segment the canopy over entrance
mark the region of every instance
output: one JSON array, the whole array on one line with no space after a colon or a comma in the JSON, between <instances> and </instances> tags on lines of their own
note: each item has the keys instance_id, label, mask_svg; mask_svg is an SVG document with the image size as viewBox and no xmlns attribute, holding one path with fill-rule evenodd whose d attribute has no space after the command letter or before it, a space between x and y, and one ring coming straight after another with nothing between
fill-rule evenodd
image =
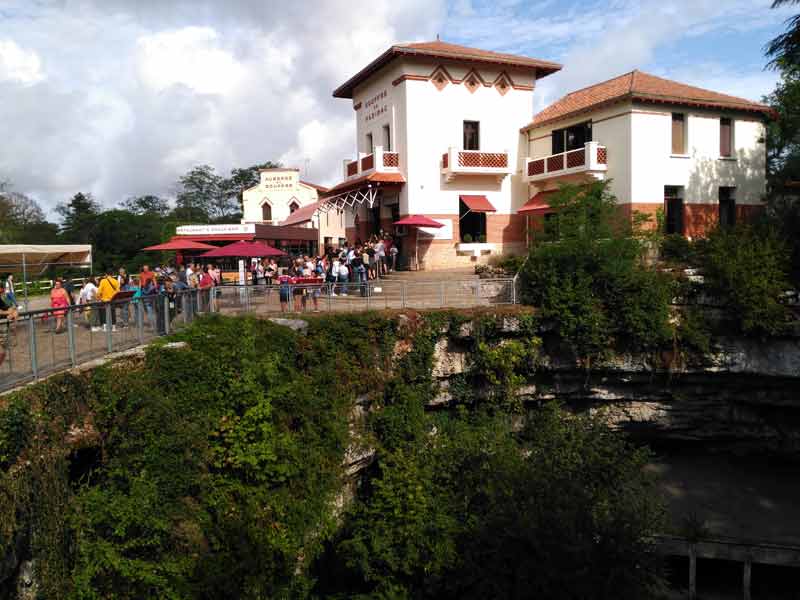
<instances>
[{"instance_id":1,"label":"canopy over entrance","mask_svg":"<svg viewBox=\"0 0 800 600\"><path fill-rule=\"evenodd\" d=\"M417 229L421 228L441 228L445 225L424 215L408 215L393 223L396 226L403 226L412 227ZM418 248L419 233L418 230L415 239L415 251L414 255L415 261L415 268L419 271Z\"/></svg>"},{"instance_id":2,"label":"canopy over entrance","mask_svg":"<svg viewBox=\"0 0 800 600\"><path fill-rule=\"evenodd\" d=\"M85 268L92 268L92 245L0 245L0 270L12 271L21 270L23 274L24 302L27 310L27 281L28 273L32 270L40 272L51 266L67 266Z\"/></svg>"}]
</instances>

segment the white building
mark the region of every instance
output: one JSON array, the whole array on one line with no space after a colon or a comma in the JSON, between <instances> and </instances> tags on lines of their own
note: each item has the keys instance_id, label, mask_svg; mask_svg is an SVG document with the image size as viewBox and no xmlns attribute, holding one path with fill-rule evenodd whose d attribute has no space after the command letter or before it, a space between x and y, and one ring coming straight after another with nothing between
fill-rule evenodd
<instances>
[{"instance_id":1,"label":"white building","mask_svg":"<svg viewBox=\"0 0 800 600\"><path fill-rule=\"evenodd\" d=\"M464 47L438 41L394 45L337 89L333 96L352 100L357 126L357 157L343 164L343 181L324 194L315 213L345 209L346 234L351 243L382 231L396 234L403 255L409 257L415 246L416 231L394 230L392 223L406 215L423 214L445 225L439 229L419 230L419 255L426 269L465 265L489 256L523 251L529 235L530 215L547 213L546 192L567 181L610 178L623 211L642 210L651 214L663 206L671 229L690 235L700 234L720 217L729 222L761 204L765 188L765 150L762 142L767 106L635 72L569 94L531 119L535 81L561 69L557 63Z\"/></svg>"},{"instance_id":2,"label":"white building","mask_svg":"<svg viewBox=\"0 0 800 600\"><path fill-rule=\"evenodd\" d=\"M325 188L300 180L299 170L290 168L269 168L260 170L260 183L243 191L243 213L242 224L253 223L276 225L288 219L291 214L303 207L317 202L320 191L326 191Z\"/></svg>"},{"instance_id":3,"label":"white building","mask_svg":"<svg viewBox=\"0 0 800 600\"><path fill-rule=\"evenodd\" d=\"M591 178L612 180L609 187L626 213L641 212L655 217L656 211L663 210L667 231L693 236L702 235L718 223L729 224L747 217L762 207L766 190L765 120L770 110L764 105L675 82L636 71L571 93L540 112L522 131L526 138L529 158L525 166L525 178L531 184L532 206L546 206L547 191L554 190L563 182L578 182Z\"/></svg>"}]
</instances>

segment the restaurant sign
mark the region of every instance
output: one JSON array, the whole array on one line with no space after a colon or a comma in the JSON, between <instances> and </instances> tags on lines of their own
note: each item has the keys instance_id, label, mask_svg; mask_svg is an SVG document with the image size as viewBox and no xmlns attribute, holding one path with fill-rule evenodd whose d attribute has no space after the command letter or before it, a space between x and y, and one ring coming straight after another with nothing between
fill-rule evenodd
<instances>
[{"instance_id":1,"label":"restaurant sign","mask_svg":"<svg viewBox=\"0 0 800 600\"><path fill-rule=\"evenodd\" d=\"M255 234L255 224L249 224L225 224L203 225L192 225L178 226L176 229L176 235L206 235Z\"/></svg>"}]
</instances>

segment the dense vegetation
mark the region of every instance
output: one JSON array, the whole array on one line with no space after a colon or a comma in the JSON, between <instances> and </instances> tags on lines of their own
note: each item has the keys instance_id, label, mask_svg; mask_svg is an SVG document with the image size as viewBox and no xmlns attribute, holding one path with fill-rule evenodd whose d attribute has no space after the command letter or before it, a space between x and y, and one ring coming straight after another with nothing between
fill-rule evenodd
<instances>
[{"instance_id":1,"label":"dense vegetation","mask_svg":"<svg viewBox=\"0 0 800 600\"><path fill-rule=\"evenodd\" d=\"M620 351L653 352L677 349L701 354L708 352L709 337L717 333L738 333L757 336L781 335L789 331L791 316L785 293L791 290L789 242L766 218L757 224L715 229L706 238L690 241L682 236L663 236L640 217L628 218L620 212L606 181L583 186L564 185L550 202L556 210L546 232L538 234L520 273L522 300L537 307L542 318L550 323L558 338L586 365ZM723 314L714 324L702 315L716 308ZM693 268L702 278L687 275Z\"/></svg>"},{"instance_id":2,"label":"dense vegetation","mask_svg":"<svg viewBox=\"0 0 800 600\"><path fill-rule=\"evenodd\" d=\"M435 313L391 318L374 314L311 319L307 336L254 319L209 318L177 334L189 347L152 346L143 360L109 365L84 375L62 375L0 400L0 557L33 555L40 595L49 598L647 598L659 584L659 568L647 539L661 527L661 510L642 466L648 457L594 418L570 416L554 405L526 414L514 391L537 368L540 345L534 316L514 315L514 327L506 328L504 317ZM472 353L466 371L450 380L451 409L430 413L424 405L443 391L432 371L436 345L457 342ZM344 465L347 448L375 454L349 503ZM369 411L357 420L356 400Z\"/></svg>"}]
</instances>

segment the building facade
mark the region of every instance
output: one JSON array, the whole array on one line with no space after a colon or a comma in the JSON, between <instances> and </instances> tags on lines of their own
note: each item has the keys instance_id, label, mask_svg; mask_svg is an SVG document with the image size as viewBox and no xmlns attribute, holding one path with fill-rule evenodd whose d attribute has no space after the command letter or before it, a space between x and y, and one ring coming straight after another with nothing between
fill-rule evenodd
<instances>
[{"instance_id":1,"label":"building facade","mask_svg":"<svg viewBox=\"0 0 800 600\"><path fill-rule=\"evenodd\" d=\"M528 146L525 174L537 207L546 204L547 193L565 182L577 183L591 179L607 179L623 211L629 214L636 212L648 214L654 227L658 211L662 213L667 232L698 237L719 224L728 225L749 218L763 206L766 189L765 107L759 104L682 84L635 71L625 75L569 94L543 111L523 130Z\"/></svg>"},{"instance_id":2,"label":"building facade","mask_svg":"<svg viewBox=\"0 0 800 600\"><path fill-rule=\"evenodd\" d=\"M276 225L288 219L291 214L303 207L317 202L320 191L325 191L325 188L300 180L299 170L290 168L271 168L260 170L260 183L243 191L243 213L242 224L256 223L270 225Z\"/></svg>"},{"instance_id":3,"label":"building facade","mask_svg":"<svg viewBox=\"0 0 800 600\"><path fill-rule=\"evenodd\" d=\"M551 213L546 197L561 184L608 179L623 212L663 213L667 231L697 237L719 223L728 224L748 217L762 205L766 189L765 121L770 111L764 105L659 78L637 71L571 93L531 118L536 81L561 69L557 63L464 47L439 41L394 45L334 91L334 97L350 99L355 113L357 155L343 162L342 182L322 194L314 215L343 210L345 235L351 244L382 232L393 234L404 256L417 252L420 264L429 269L465 266L498 255L523 252L534 231L532 219ZM408 215L424 215L441 223L441 228L405 230L392 224Z\"/></svg>"}]
</instances>

